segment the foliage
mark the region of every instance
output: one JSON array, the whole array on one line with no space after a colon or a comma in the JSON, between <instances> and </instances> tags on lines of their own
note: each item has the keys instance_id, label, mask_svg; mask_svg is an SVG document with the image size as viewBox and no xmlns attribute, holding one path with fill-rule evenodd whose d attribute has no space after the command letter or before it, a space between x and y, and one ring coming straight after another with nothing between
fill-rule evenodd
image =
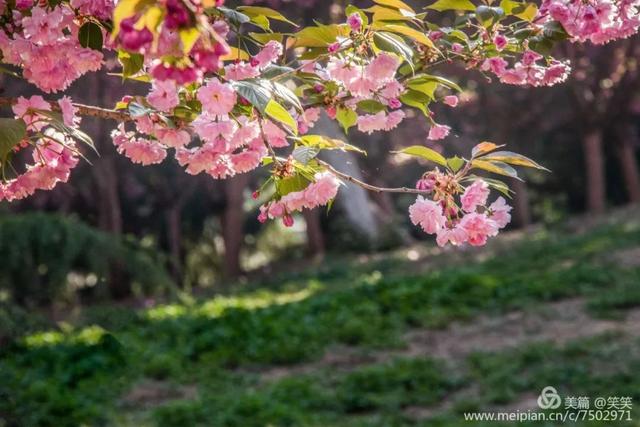
<instances>
[{"instance_id":1,"label":"foliage","mask_svg":"<svg viewBox=\"0 0 640 427\"><path fill-rule=\"evenodd\" d=\"M17 215L5 215L0 218L0 256L4 260L0 278L0 290L5 292L5 299L25 305L41 305L74 297L75 293L105 294L104 285L114 267L123 273L122 280L129 280L146 293L166 291L171 285L168 275L153 252L142 247L136 241L103 233L72 219L54 215L36 213Z\"/></svg>"},{"instance_id":2,"label":"foliage","mask_svg":"<svg viewBox=\"0 0 640 427\"><path fill-rule=\"evenodd\" d=\"M415 326L442 326L478 315L534 306L541 302L582 295L593 304L622 300L640 273L637 267L624 269L608 262L607 254L640 244L640 224L635 221L610 225L582 235L543 232L480 263L410 272L420 266L396 257L360 264L338 260L322 268L286 277L272 277L273 284L260 283L260 289L198 301L174 302L139 311L123 308L89 308L77 325L16 337L0 353L0 374L8 380L1 385L10 399L0 399L0 414L20 426L98 424L139 425L143 422L120 419L123 410L114 410L129 388L145 378L167 384L173 389L198 384L198 396L157 403L150 423L166 426L199 425L261 426L266 425L411 425L400 413L409 405L430 405L469 384L480 384L482 400L465 402L465 407L508 401L527 387L534 387L563 372L588 372L586 363L597 363L611 344L584 343L586 350L524 349L502 355L473 356L464 369L439 360L403 359L342 372L338 370L304 372L296 376L263 383L255 375L269 365L290 364L316 360L336 345L347 345L365 357L372 348L401 348L403 332ZM602 378L571 374L571 384L592 390L630 380L623 369L620 377L603 371ZM620 367L635 364L632 353L619 351ZM622 315L629 305L609 305L607 314ZM585 357L585 365L568 366Z\"/></svg>"}]
</instances>

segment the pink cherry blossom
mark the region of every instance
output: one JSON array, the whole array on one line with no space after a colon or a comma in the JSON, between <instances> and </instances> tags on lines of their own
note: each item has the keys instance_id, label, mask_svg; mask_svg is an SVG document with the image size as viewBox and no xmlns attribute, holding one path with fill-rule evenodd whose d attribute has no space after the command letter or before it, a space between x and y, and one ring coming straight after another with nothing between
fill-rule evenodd
<instances>
[{"instance_id":1,"label":"pink cherry blossom","mask_svg":"<svg viewBox=\"0 0 640 427\"><path fill-rule=\"evenodd\" d=\"M263 47L259 53L255 55L254 59L256 66L263 68L269 65L274 62L282 55L283 51L283 47L281 43L275 40L271 40Z\"/></svg>"},{"instance_id":2,"label":"pink cherry blossom","mask_svg":"<svg viewBox=\"0 0 640 427\"><path fill-rule=\"evenodd\" d=\"M278 148L287 147L289 144L287 140L287 134L279 127L270 120L264 120L262 124L262 132L264 135L264 139L268 141L272 147Z\"/></svg>"},{"instance_id":3,"label":"pink cherry blossom","mask_svg":"<svg viewBox=\"0 0 640 427\"><path fill-rule=\"evenodd\" d=\"M381 111L375 114L363 115L358 117L357 122L358 130L364 133L371 134L374 132L379 131L385 129L387 122L387 117L384 111Z\"/></svg>"},{"instance_id":4,"label":"pink cherry blossom","mask_svg":"<svg viewBox=\"0 0 640 427\"><path fill-rule=\"evenodd\" d=\"M32 153L34 164L28 164L25 171L14 178L0 183L0 201L4 199L11 201L22 199L33 194L38 190L51 190L60 182L67 182L71 171L78 163L74 142L60 133L49 128L43 131L47 137L35 142L37 150L34 146Z\"/></svg>"},{"instance_id":5,"label":"pink cherry blossom","mask_svg":"<svg viewBox=\"0 0 640 427\"><path fill-rule=\"evenodd\" d=\"M394 78L396 71L400 64L400 61L393 55L384 52L376 56L366 68L366 76L373 81L376 89L381 87L383 84L391 82Z\"/></svg>"},{"instance_id":6,"label":"pink cherry blossom","mask_svg":"<svg viewBox=\"0 0 640 427\"><path fill-rule=\"evenodd\" d=\"M440 140L446 138L449 134L451 129L448 125L434 124L430 129L428 135L428 139L431 140Z\"/></svg>"},{"instance_id":7,"label":"pink cherry blossom","mask_svg":"<svg viewBox=\"0 0 640 427\"><path fill-rule=\"evenodd\" d=\"M111 18L115 4L114 0L71 0L70 4L73 8L78 9L81 14L91 16L95 16L100 19L107 19Z\"/></svg>"},{"instance_id":8,"label":"pink cherry blossom","mask_svg":"<svg viewBox=\"0 0 640 427\"><path fill-rule=\"evenodd\" d=\"M159 111L168 112L174 109L179 103L179 99L176 84L173 80L156 80L153 84L153 88L147 97L148 102Z\"/></svg>"},{"instance_id":9,"label":"pink cherry blossom","mask_svg":"<svg viewBox=\"0 0 640 427\"><path fill-rule=\"evenodd\" d=\"M237 154L231 155L231 161L233 165L235 172L240 173L245 173L257 168L260 164L263 156L260 152L251 150L247 150Z\"/></svg>"},{"instance_id":10,"label":"pink cherry blossom","mask_svg":"<svg viewBox=\"0 0 640 427\"><path fill-rule=\"evenodd\" d=\"M202 103L203 110L210 114L219 116L229 114L236 104L237 98L236 93L230 85L221 82L216 78L210 80L206 85L200 88L197 95L198 100Z\"/></svg>"},{"instance_id":11,"label":"pink cherry blossom","mask_svg":"<svg viewBox=\"0 0 640 427\"><path fill-rule=\"evenodd\" d=\"M512 206L507 205L505 200L503 197L499 197L498 199L489 206L490 218L496 222L499 228L504 228L511 220L511 216L509 212L512 210Z\"/></svg>"},{"instance_id":12,"label":"pink cherry blossom","mask_svg":"<svg viewBox=\"0 0 640 427\"><path fill-rule=\"evenodd\" d=\"M249 63L245 62L239 62L225 66L225 77L230 80L238 81L257 77L260 75L260 71L258 67L254 66Z\"/></svg>"},{"instance_id":13,"label":"pink cherry blossom","mask_svg":"<svg viewBox=\"0 0 640 427\"><path fill-rule=\"evenodd\" d=\"M23 97L19 97L12 108L16 118L22 118L29 129L40 131L48 124L43 121L43 117L33 110L38 110L51 111L51 107L49 103L43 99L43 96L35 95L27 99Z\"/></svg>"},{"instance_id":14,"label":"pink cherry blossom","mask_svg":"<svg viewBox=\"0 0 640 427\"><path fill-rule=\"evenodd\" d=\"M504 73L508 64L504 58L500 57L493 57L485 60L480 68L485 71L490 71L494 74L499 77Z\"/></svg>"},{"instance_id":15,"label":"pink cherry blossom","mask_svg":"<svg viewBox=\"0 0 640 427\"><path fill-rule=\"evenodd\" d=\"M74 106L70 97L65 96L58 100L58 104L62 113L63 121L64 124L72 128L78 126L81 120L81 118L77 116L78 108Z\"/></svg>"},{"instance_id":16,"label":"pink cherry blossom","mask_svg":"<svg viewBox=\"0 0 640 427\"><path fill-rule=\"evenodd\" d=\"M409 207L410 219L414 225L418 225L428 234L433 234L438 232L446 223L446 218L443 214L442 206L438 203L420 196L419 195L415 203Z\"/></svg>"},{"instance_id":17,"label":"pink cherry blossom","mask_svg":"<svg viewBox=\"0 0 640 427\"><path fill-rule=\"evenodd\" d=\"M389 131L395 128L404 120L405 116L405 115L404 111L400 110L395 110L397 111L390 112L387 117L384 129L385 131Z\"/></svg>"},{"instance_id":18,"label":"pink cherry blossom","mask_svg":"<svg viewBox=\"0 0 640 427\"><path fill-rule=\"evenodd\" d=\"M191 137L187 131L178 129L162 129L156 131L156 136L159 142L165 146L175 148L180 148L190 143Z\"/></svg>"},{"instance_id":19,"label":"pink cherry blossom","mask_svg":"<svg viewBox=\"0 0 640 427\"><path fill-rule=\"evenodd\" d=\"M468 236L466 230L459 225L454 226L456 227L450 228L444 227L437 231L436 241L439 246L443 248L446 244L450 243L455 246L461 245L467 242Z\"/></svg>"},{"instance_id":20,"label":"pink cherry blossom","mask_svg":"<svg viewBox=\"0 0 640 427\"><path fill-rule=\"evenodd\" d=\"M507 46L508 42L507 38L504 35L500 34L496 34L493 39L493 42L496 48L496 50L501 51Z\"/></svg>"},{"instance_id":21,"label":"pink cherry blossom","mask_svg":"<svg viewBox=\"0 0 640 427\"><path fill-rule=\"evenodd\" d=\"M462 208L467 212L474 212L478 206L483 206L486 204L490 191L488 184L484 180L478 179L465 189L465 191L461 197Z\"/></svg>"},{"instance_id":22,"label":"pink cherry blossom","mask_svg":"<svg viewBox=\"0 0 640 427\"><path fill-rule=\"evenodd\" d=\"M348 24L352 31L357 32L362 28L363 22L360 13L356 12L355 12L351 14L350 14L347 19L347 24Z\"/></svg>"},{"instance_id":23,"label":"pink cherry blossom","mask_svg":"<svg viewBox=\"0 0 640 427\"><path fill-rule=\"evenodd\" d=\"M449 106L454 108L458 105L459 101L459 99L457 96L453 95L448 95L450 96L445 96L443 100L443 103Z\"/></svg>"},{"instance_id":24,"label":"pink cherry blossom","mask_svg":"<svg viewBox=\"0 0 640 427\"><path fill-rule=\"evenodd\" d=\"M143 165L148 165L160 163L166 158L166 150L159 144L150 140L140 139L132 139L125 142L118 146L118 152L125 155L127 157L133 162Z\"/></svg>"},{"instance_id":25,"label":"pink cherry blossom","mask_svg":"<svg viewBox=\"0 0 640 427\"><path fill-rule=\"evenodd\" d=\"M459 225L467 234L469 244L473 246L482 246L486 244L488 238L498 234L498 224L484 214L476 213L467 213L462 219Z\"/></svg>"}]
</instances>

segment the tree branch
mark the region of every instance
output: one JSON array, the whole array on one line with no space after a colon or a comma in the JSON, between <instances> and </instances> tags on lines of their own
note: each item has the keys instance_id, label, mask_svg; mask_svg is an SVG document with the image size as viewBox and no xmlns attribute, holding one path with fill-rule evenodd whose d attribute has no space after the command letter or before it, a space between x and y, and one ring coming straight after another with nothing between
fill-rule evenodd
<instances>
[{"instance_id":1,"label":"tree branch","mask_svg":"<svg viewBox=\"0 0 640 427\"><path fill-rule=\"evenodd\" d=\"M113 120L121 122L130 121L132 120L129 114L123 111L120 111L98 107L74 103L73 105L78 109L78 115L87 116L100 118ZM17 102L17 98L7 97L0 97L0 106L12 106ZM60 109L56 102L49 102L53 110L60 111Z\"/></svg>"},{"instance_id":2,"label":"tree branch","mask_svg":"<svg viewBox=\"0 0 640 427\"><path fill-rule=\"evenodd\" d=\"M344 180L359 186L367 190L379 193L385 192L390 193L420 194L422 195L430 193L427 191L411 188L403 187L394 188L384 187L380 187L372 185L357 179L345 173L339 171L328 163L317 158L316 161L334 175Z\"/></svg>"}]
</instances>

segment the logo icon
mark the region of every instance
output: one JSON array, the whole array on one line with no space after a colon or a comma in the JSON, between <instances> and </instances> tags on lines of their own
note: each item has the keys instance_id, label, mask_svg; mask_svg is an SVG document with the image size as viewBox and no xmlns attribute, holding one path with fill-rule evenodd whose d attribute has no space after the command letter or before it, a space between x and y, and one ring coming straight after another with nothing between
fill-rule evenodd
<instances>
[{"instance_id":1,"label":"logo icon","mask_svg":"<svg viewBox=\"0 0 640 427\"><path fill-rule=\"evenodd\" d=\"M546 386L542 391L537 400L538 406L542 409L557 409L561 404L561 398L556 389L551 386Z\"/></svg>"}]
</instances>

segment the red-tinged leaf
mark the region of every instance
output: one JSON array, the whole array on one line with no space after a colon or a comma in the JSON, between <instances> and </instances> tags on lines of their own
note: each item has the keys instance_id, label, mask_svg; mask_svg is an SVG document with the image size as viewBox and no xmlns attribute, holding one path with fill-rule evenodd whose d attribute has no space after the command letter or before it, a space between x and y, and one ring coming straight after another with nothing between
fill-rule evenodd
<instances>
[{"instance_id":1,"label":"red-tinged leaf","mask_svg":"<svg viewBox=\"0 0 640 427\"><path fill-rule=\"evenodd\" d=\"M516 179L521 180L518 176L517 171L512 167L505 163L497 161L493 161L481 160L477 159L472 161L472 167L480 169L501 175L508 176Z\"/></svg>"},{"instance_id":2,"label":"red-tinged leaf","mask_svg":"<svg viewBox=\"0 0 640 427\"><path fill-rule=\"evenodd\" d=\"M499 152L494 152L483 157L483 160L498 161L509 164L513 165L533 168L542 170L549 171L548 169L542 166L533 160L525 156L515 153L507 151L497 151Z\"/></svg>"},{"instance_id":3,"label":"red-tinged leaf","mask_svg":"<svg viewBox=\"0 0 640 427\"><path fill-rule=\"evenodd\" d=\"M498 145L491 142L485 141L484 141L472 148L472 154L473 158L476 158L484 155L499 148L505 146L503 145Z\"/></svg>"}]
</instances>

